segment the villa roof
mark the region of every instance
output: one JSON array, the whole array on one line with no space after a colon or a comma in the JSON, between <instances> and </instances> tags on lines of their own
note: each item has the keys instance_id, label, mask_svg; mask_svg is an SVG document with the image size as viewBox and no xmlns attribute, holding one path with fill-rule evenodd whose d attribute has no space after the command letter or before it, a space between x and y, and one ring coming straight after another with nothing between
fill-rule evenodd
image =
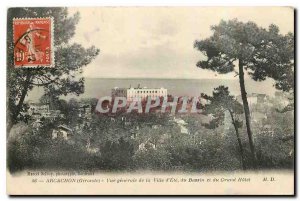
<instances>
[{"instance_id":1,"label":"villa roof","mask_svg":"<svg viewBox=\"0 0 300 201\"><path fill-rule=\"evenodd\" d=\"M58 128L68 131L72 132L72 129L68 127L65 125L59 125Z\"/></svg>"}]
</instances>

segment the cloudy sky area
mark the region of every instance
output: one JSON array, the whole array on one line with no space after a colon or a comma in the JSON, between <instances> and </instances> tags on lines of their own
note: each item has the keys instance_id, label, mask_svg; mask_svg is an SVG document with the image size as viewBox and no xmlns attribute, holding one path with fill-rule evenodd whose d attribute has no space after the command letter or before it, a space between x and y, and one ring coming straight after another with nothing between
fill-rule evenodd
<instances>
[{"instance_id":1,"label":"cloudy sky area","mask_svg":"<svg viewBox=\"0 0 300 201\"><path fill-rule=\"evenodd\" d=\"M260 26L267 28L272 23L278 25L282 34L293 32L293 10L290 8L267 7L255 8L228 8L201 7L171 8L167 7L155 8L144 7L136 8L119 8L121 7L99 8L69 8L70 14L80 11L81 19L77 27L75 35L72 42L77 42L86 47L93 45L99 48L101 52L97 58L84 69L84 77L98 77L121 78L131 77L146 78L191 78L195 79L208 78L213 78L234 79L234 73L230 73L225 75L218 75L213 72L197 68L195 64L199 60L204 58L200 52L193 48L194 41L206 38L212 34L210 26L219 23L221 19L227 20L237 18L242 22L253 21Z\"/></svg>"}]
</instances>

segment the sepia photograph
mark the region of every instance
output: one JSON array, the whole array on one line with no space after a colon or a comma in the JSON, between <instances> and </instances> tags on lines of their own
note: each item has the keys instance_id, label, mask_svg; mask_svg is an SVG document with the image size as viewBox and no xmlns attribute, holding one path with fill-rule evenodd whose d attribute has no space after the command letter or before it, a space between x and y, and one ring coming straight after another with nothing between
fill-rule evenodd
<instances>
[{"instance_id":1,"label":"sepia photograph","mask_svg":"<svg viewBox=\"0 0 300 201\"><path fill-rule=\"evenodd\" d=\"M294 30L295 10L291 7L13 7L7 9L6 127L7 179L7 194L12 195L216 195L294 195L295 175L295 41Z\"/></svg>"}]
</instances>

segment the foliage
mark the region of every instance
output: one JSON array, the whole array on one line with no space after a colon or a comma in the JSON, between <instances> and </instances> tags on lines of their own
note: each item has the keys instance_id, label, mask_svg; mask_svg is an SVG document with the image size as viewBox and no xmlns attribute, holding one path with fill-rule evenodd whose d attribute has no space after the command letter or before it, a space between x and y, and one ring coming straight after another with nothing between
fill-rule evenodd
<instances>
[{"instance_id":1,"label":"foliage","mask_svg":"<svg viewBox=\"0 0 300 201\"><path fill-rule=\"evenodd\" d=\"M290 138L283 137L281 132L279 133L275 132L273 138L268 135L261 135L257 136L257 144L256 142L258 160L260 168L263 169L280 169L284 168L288 169L292 169L294 165L294 135Z\"/></svg>"},{"instance_id":2,"label":"foliage","mask_svg":"<svg viewBox=\"0 0 300 201\"><path fill-rule=\"evenodd\" d=\"M62 139L52 139L51 133L57 123L56 122L46 121L40 129L34 132L33 128L22 123L16 124L12 129L12 133L8 141L8 166L10 171L14 172L26 169L76 170L132 171L137 170L200 171L229 171L241 169L241 158L240 151L236 145L236 138L234 134L235 130L231 128L226 135L224 131L224 126L219 126L213 129L208 129L200 125L190 134L182 134L173 123L171 126L168 118L160 122L162 126L155 129L151 126L154 122L145 122L140 124L140 129L136 131L137 136L132 139L133 133L130 126L124 126L121 116L112 121L110 116L96 116L91 120L90 129L75 130L72 141L66 141ZM257 147L257 155L260 168L284 168L289 169L293 168L293 138L281 133L289 131L293 131L291 126L287 126L285 121L281 118L291 118L292 114L285 117L278 115L273 115L270 111L268 120L284 130L275 129L276 131L273 137L266 135L257 135L255 139L255 143ZM248 162L250 158L250 151L245 145L245 132L240 132L246 165L249 166ZM146 149L139 149L139 145L146 142L149 137L152 144L156 143L156 147L146 146ZM90 138L90 148L98 148L98 152L92 153L87 151L87 142ZM189 122L196 122L197 116L189 116ZM143 120L145 117L134 116L135 121Z\"/></svg>"},{"instance_id":3,"label":"foliage","mask_svg":"<svg viewBox=\"0 0 300 201\"><path fill-rule=\"evenodd\" d=\"M259 81L264 80L268 77L273 78L276 82L276 87L284 91L288 91L294 88L294 36L291 32L285 35L280 34L278 26L271 24L268 29L266 29L259 27L253 22L244 23L236 20L222 21L217 25L211 27L213 34L211 37L200 41L195 41L194 47L196 48L207 56L207 60L197 62L198 67L215 71L222 74L234 71L235 61L240 61L253 79Z\"/></svg>"},{"instance_id":4,"label":"foliage","mask_svg":"<svg viewBox=\"0 0 300 201\"><path fill-rule=\"evenodd\" d=\"M50 94L54 97L57 97L61 95L74 94L78 95L84 92L84 79L81 75L83 67L89 64L98 54L100 50L93 46L86 49L79 44L75 43L70 43L70 39L74 36L76 25L79 20L79 12L70 17L69 16L67 8L53 8L49 7L45 8L33 8L10 8L8 14L7 27L8 25L7 46L8 53L7 56L7 88L9 89L8 94L8 130L22 118L22 112L26 112L26 105L24 104L24 100L28 92L35 87L43 87L46 94ZM48 17L52 17L55 23L54 30L54 44L55 66L52 68L14 68L14 58L13 54L14 50L13 31L12 26L13 18L21 18Z\"/></svg>"},{"instance_id":5,"label":"foliage","mask_svg":"<svg viewBox=\"0 0 300 201\"><path fill-rule=\"evenodd\" d=\"M133 157L133 161L135 169L140 170L169 170L171 167L170 157L170 153L164 149L162 148L160 148L156 150L152 148L151 148L146 151L138 151Z\"/></svg>"},{"instance_id":6,"label":"foliage","mask_svg":"<svg viewBox=\"0 0 300 201\"><path fill-rule=\"evenodd\" d=\"M243 113L243 109L241 104L236 100L234 96L230 95L228 88L228 87L222 86L220 86L214 89L212 97L208 95L203 93L202 92L201 97L209 103L202 105L203 113L207 115L209 114L213 116L213 119L211 120L209 125L204 125L209 127L214 128L218 126L224 122L225 112L228 112L233 114L234 115L238 115ZM236 118L235 117L232 123L237 125L239 128L241 122Z\"/></svg>"},{"instance_id":7,"label":"foliage","mask_svg":"<svg viewBox=\"0 0 300 201\"><path fill-rule=\"evenodd\" d=\"M256 168L257 165L255 149L251 124L250 114L245 85L244 71L246 70L251 77L256 81L260 81L264 80L268 77L273 78L276 82L275 87L284 91L293 91L294 81L294 36L291 32L286 35L280 35L278 26L271 24L267 30L258 26L253 22L244 23L235 19L227 21L222 20L218 25L211 27L213 34L211 37L200 41L195 41L194 46L206 56L205 60L199 61L196 65L203 69L208 69L223 74L234 71L239 77L240 90L243 103L245 118L247 133L252 156L253 167ZM236 63L238 66L238 71L235 70Z\"/></svg>"}]
</instances>

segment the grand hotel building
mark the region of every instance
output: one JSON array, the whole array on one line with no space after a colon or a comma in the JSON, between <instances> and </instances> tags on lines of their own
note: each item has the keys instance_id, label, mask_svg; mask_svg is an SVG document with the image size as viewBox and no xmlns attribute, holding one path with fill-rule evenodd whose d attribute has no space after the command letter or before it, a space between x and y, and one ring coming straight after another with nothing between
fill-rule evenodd
<instances>
[{"instance_id":1,"label":"grand hotel building","mask_svg":"<svg viewBox=\"0 0 300 201\"><path fill-rule=\"evenodd\" d=\"M132 101L136 99L140 99L143 100L147 98L147 97L151 97L152 100L154 100L158 97L167 97L167 89L163 88L145 88L147 87L142 88L139 86L136 88L131 87L129 88L120 88L116 87L113 89L112 90L112 97L126 97L127 99L127 101Z\"/></svg>"}]
</instances>

